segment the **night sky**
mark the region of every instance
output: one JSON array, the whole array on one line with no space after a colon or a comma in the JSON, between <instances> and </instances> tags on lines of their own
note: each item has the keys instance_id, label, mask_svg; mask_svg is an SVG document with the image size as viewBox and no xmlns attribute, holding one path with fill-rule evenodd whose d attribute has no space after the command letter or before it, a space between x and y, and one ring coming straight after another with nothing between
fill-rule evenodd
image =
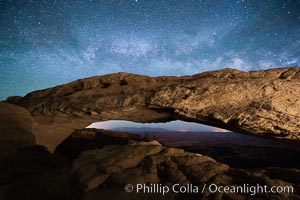
<instances>
[{"instance_id":1,"label":"night sky","mask_svg":"<svg viewBox=\"0 0 300 200\"><path fill-rule=\"evenodd\" d=\"M34 90L50 87L81 78L122 71L153 76L164 75L188 75L227 67L240 69L245 71L269 68L300 65L300 0L205 0L91 0L87 1L67 0L0 0L0 100L12 95L23 95Z\"/></svg>"}]
</instances>

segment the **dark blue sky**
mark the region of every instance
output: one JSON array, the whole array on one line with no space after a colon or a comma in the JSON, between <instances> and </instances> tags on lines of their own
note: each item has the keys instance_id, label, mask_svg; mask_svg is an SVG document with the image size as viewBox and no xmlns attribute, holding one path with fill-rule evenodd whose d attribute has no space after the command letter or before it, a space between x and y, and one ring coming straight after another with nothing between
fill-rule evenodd
<instances>
[{"instance_id":1,"label":"dark blue sky","mask_svg":"<svg viewBox=\"0 0 300 200\"><path fill-rule=\"evenodd\" d=\"M91 0L87 1L67 0L0 0L0 100L12 95L23 95L31 91L57 85L81 78L123 71L154 76L161 75L186 75L228 67L240 69L245 71L287 66L300 66L300 0L236 0Z\"/></svg>"}]
</instances>

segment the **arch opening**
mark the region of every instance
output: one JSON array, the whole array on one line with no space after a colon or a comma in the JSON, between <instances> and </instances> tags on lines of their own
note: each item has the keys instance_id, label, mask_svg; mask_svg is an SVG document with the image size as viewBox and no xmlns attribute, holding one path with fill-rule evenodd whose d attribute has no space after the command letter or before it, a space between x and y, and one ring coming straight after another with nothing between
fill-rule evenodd
<instances>
[{"instance_id":1,"label":"arch opening","mask_svg":"<svg viewBox=\"0 0 300 200\"><path fill-rule=\"evenodd\" d=\"M134 134L138 134L141 138L154 139L166 146L180 148L191 152L203 154L212 157L218 161L228 164L233 167L244 168L273 167L300 167L300 163L295 161L295 157L298 157L300 152L287 145L280 142L245 134L238 133L227 130L194 122L190 122L181 120L176 120L165 122L153 123L141 123L123 120L109 120L93 123L85 128L93 128L116 131L126 132Z\"/></svg>"}]
</instances>

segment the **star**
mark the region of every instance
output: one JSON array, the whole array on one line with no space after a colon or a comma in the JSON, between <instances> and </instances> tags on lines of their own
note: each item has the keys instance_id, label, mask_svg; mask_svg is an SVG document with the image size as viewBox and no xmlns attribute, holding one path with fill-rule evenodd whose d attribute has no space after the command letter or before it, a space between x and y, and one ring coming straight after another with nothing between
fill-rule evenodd
<instances>
[{"instance_id":1,"label":"star","mask_svg":"<svg viewBox=\"0 0 300 200\"><path fill-rule=\"evenodd\" d=\"M31 91L49 87L86 77L107 74L121 71L155 76L176 75L189 75L205 71L220 69L227 67L236 68L247 71L286 66L296 66L300 65L300 45L298 36L300 16L295 14L300 8L298 1L252 1L238 0L221 3L216 6L209 1L197 0L184 1L180 0L141 1L137 0L117 1L113 0L101 1L88 0L92 3L71 0L57 1L39 1L35 3L21 4L16 1L0 1L0 11L1 15L0 26L0 101L11 95L23 95Z\"/></svg>"}]
</instances>

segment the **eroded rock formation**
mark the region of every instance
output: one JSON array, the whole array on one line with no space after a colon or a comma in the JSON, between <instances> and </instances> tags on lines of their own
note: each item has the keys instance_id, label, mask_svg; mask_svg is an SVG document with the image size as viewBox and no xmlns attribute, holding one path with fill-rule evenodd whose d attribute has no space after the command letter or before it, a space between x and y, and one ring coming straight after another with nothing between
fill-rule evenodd
<instances>
[{"instance_id":1,"label":"eroded rock formation","mask_svg":"<svg viewBox=\"0 0 300 200\"><path fill-rule=\"evenodd\" d=\"M9 97L6 103L0 103L1 148L0 163L0 199L97 199L105 196L117 199L124 198L140 198L139 194L124 193L124 184L133 183L154 183L169 184L180 183L184 184L191 183L200 185L212 183L226 185L258 184L271 186L280 185L289 185L295 188L294 194L260 194L255 196L204 192L201 196L205 199L223 198L228 199L284 199L299 198L299 181L300 173L298 169L282 168L268 168L252 170L234 169L207 156L188 152L180 149L166 147L155 141L144 141L136 136L124 133L92 129L74 130L85 127L93 122L112 119L121 119L139 122L158 122L179 119L189 120L250 134L285 138L298 140L300 129L300 68L284 68L250 72L228 69L181 77L150 77L123 73L87 78L56 87L30 93L24 97ZM35 146L35 137L38 144L42 144L52 151L60 144L53 155L41 146ZM181 195L169 194L169 199L183 198ZM161 196L146 195L142 198L161 198ZM198 193L194 198L200 198ZM190 197L183 193L183 197Z\"/></svg>"},{"instance_id":2,"label":"eroded rock formation","mask_svg":"<svg viewBox=\"0 0 300 200\"><path fill-rule=\"evenodd\" d=\"M63 141L75 129L84 127L93 122L114 119L121 119L139 122L146 122L165 121L173 119L185 119L244 133L293 139L299 140L300 124L300 68L283 68L260 71L247 72L231 69L207 72L191 76L175 77L150 77L125 73L120 73L82 79L66 84L30 93L24 97L14 97L8 98L7 102L13 103L22 106L30 111L35 122L34 129L38 143L43 144L53 151L56 145ZM51 134L51 138L45 136Z\"/></svg>"},{"instance_id":3,"label":"eroded rock formation","mask_svg":"<svg viewBox=\"0 0 300 200\"><path fill-rule=\"evenodd\" d=\"M155 140L146 142L139 139L137 140L135 135L123 133L93 129L77 130L64 142L60 146L55 156L64 155L64 152L70 150L70 146L75 149L82 149L78 156L70 156L66 154L71 159L69 169L66 173L70 179L76 180L71 187L65 178L63 183L72 189L77 188L82 199L89 200L107 197L111 199L191 199L296 199L299 198L299 192L300 187L299 182L300 172L298 169L286 168L278 168L270 167L262 169L255 169L251 170L243 169L234 169L207 156L188 152L177 148L170 148L163 146ZM124 188L128 184L136 185L137 184L159 184L171 187L175 184L179 184L183 186L190 184L202 188L204 184L231 185L240 185L247 184L250 186L258 184L264 186L293 186L294 193L282 193L274 194L264 193L253 195L248 194L220 193L212 193L207 189L194 194L188 193L177 194L173 192L170 192L164 196L154 193L146 194L142 192L138 194L135 192L127 193ZM108 141L107 145L103 144L87 146L93 140L103 141L102 140ZM54 182L52 188L57 188ZM123 144L115 145L121 141ZM45 194L50 194L44 191Z\"/></svg>"},{"instance_id":4,"label":"eroded rock formation","mask_svg":"<svg viewBox=\"0 0 300 200\"><path fill-rule=\"evenodd\" d=\"M165 147L155 140L146 142L132 134L92 129L77 130L62 143L58 147L54 155L41 146L21 148L11 155L0 159L0 199L6 200L31 199L48 200L52 199L63 200L74 200L78 199L90 200L107 198L112 199L219 199L299 199L299 181L300 173L298 169L286 168L268 168L251 170L243 169L234 169L207 156L188 152L181 149ZM207 189L193 193L179 193L170 192L163 196L161 193L126 192L124 188L127 184L149 184L158 184L171 187L175 184L182 186L189 184L202 188L204 184L231 185L244 185L242 184L269 186L293 186L293 192L272 194L262 193L256 195L228 193L212 193Z\"/></svg>"},{"instance_id":5,"label":"eroded rock formation","mask_svg":"<svg viewBox=\"0 0 300 200\"><path fill-rule=\"evenodd\" d=\"M54 153L62 156L72 160L73 159L79 156L81 152L94 149L98 149L108 145L123 145L128 144L129 141L134 139L139 140L141 139L136 135L126 133L122 132L113 131L98 129L94 129L88 128L90 129L78 129L74 131L71 135L60 144L56 148Z\"/></svg>"}]
</instances>

